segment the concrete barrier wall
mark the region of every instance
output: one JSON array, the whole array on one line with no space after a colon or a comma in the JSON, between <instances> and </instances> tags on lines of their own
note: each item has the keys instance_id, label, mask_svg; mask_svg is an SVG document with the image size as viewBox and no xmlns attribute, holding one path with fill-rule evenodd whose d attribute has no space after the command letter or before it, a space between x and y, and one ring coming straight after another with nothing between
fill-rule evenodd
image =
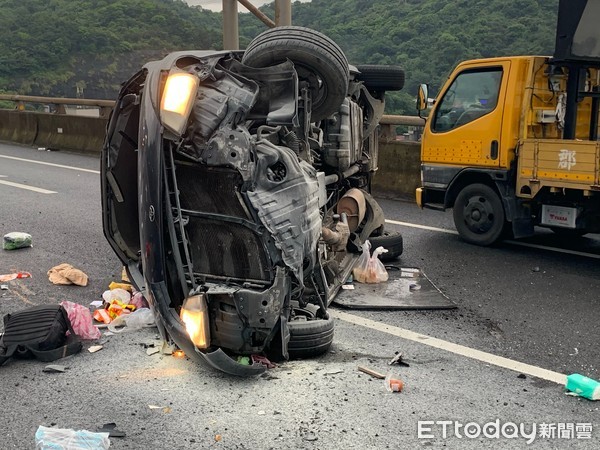
<instances>
[{"instance_id":1,"label":"concrete barrier wall","mask_svg":"<svg viewBox=\"0 0 600 450\"><path fill-rule=\"evenodd\" d=\"M379 157L378 170L375 174L372 181L372 191L375 196L401 199L415 201L415 189L420 186L421 179L420 170L420 143L409 141L385 141L381 140L379 144Z\"/></svg>"},{"instance_id":2,"label":"concrete barrier wall","mask_svg":"<svg viewBox=\"0 0 600 450\"><path fill-rule=\"evenodd\" d=\"M22 111L0 110L0 140L19 143L41 147L60 149L91 153L99 153L102 147L107 123L107 119L101 118Z\"/></svg>"},{"instance_id":3,"label":"concrete barrier wall","mask_svg":"<svg viewBox=\"0 0 600 450\"><path fill-rule=\"evenodd\" d=\"M101 150L105 134L107 119L78 116L7 110L0 109L0 140L35 146L99 154ZM420 143L408 141L391 141L382 139L379 144L379 168L373 179L372 186L373 193L378 196L414 201L416 187L420 186Z\"/></svg>"}]
</instances>

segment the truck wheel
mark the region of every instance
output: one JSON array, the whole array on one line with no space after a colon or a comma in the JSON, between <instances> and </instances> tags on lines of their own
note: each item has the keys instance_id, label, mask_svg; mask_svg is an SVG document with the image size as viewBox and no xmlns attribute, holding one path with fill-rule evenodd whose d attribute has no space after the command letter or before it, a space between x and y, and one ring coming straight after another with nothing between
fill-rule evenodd
<instances>
[{"instance_id":1,"label":"truck wheel","mask_svg":"<svg viewBox=\"0 0 600 450\"><path fill-rule=\"evenodd\" d=\"M333 341L334 329L334 324L333 319L317 319L313 310L303 310L307 315L298 315L297 319L288 322L288 326L290 333L290 339L288 343L288 351L290 358L304 358L316 356L325 353L330 347Z\"/></svg>"},{"instance_id":2,"label":"truck wheel","mask_svg":"<svg viewBox=\"0 0 600 450\"><path fill-rule=\"evenodd\" d=\"M454 223L462 239L469 243L484 246L490 245L497 241L502 234L505 223L505 215L502 203L500 198L493 188L487 185L478 183L469 185L463 188L458 195L454 204L453 211Z\"/></svg>"},{"instance_id":3,"label":"truck wheel","mask_svg":"<svg viewBox=\"0 0 600 450\"><path fill-rule=\"evenodd\" d=\"M262 33L250 42L242 58L242 63L252 67L266 67L284 62L288 59L294 63L300 80L308 82L312 92L312 121L316 122L328 117L338 110L347 94L349 75L348 63L345 54L335 42L326 36L312 29L295 26L284 26L270 29Z\"/></svg>"},{"instance_id":4,"label":"truck wheel","mask_svg":"<svg viewBox=\"0 0 600 450\"><path fill-rule=\"evenodd\" d=\"M358 65L356 66L360 73L356 75L356 79L363 81L365 86L371 90L396 91L400 90L404 87L405 77L405 72L400 66L374 65Z\"/></svg>"},{"instance_id":5,"label":"truck wheel","mask_svg":"<svg viewBox=\"0 0 600 450\"><path fill-rule=\"evenodd\" d=\"M398 232L391 232L385 231L381 236L372 236L368 238L371 244L371 251L374 251L377 247L382 246L389 251L382 254L378 258L383 262L387 262L395 260L400 257L403 251L403 240L402 235Z\"/></svg>"}]
</instances>

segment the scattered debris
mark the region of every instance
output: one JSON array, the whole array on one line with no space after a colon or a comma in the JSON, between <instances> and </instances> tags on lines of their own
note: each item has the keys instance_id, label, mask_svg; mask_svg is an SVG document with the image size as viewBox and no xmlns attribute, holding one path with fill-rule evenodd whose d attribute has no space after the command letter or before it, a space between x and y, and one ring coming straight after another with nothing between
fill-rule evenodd
<instances>
[{"instance_id":1,"label":"scattered debris","mask_svg":"<svg viewBox=\"0 0 600 450\"><path fill-rule=\"evenodd\" d=\"M73 284L81 286L87 286L88 282L88 276L82 271L65 262L50 269L47 274L49 277L49 281L57 285L69 285Z\"/></svg>"},{"instance_id":2,"label":"scattered debris","mask_svg":"<svg viewBox=\"0 0 600 450\"><path fill-rule=\"evenodd\" d=\"M101 345L94 345L89 347L88 350L90 353L94 353L102 349L104 347Z\"/></svg>"},{"instance_id":3,"label":"scattered debris","mask_svg":"<svg viewBox=\"0 0 600 450\"><path fill-rule=\"evenodd\" d=\"M525 379L527 378L526 375L521 373L522 374L520 374L516 377L520 379Z\"/></svg>"},{"instance_id":4,"label":"scattered debris","mask_svg":"<svg viewBox=\"0 0 600 450\"><path fill-rule=\"evenodd\" d=\"M173 408L166 406L148 405L149 408L153 410L159 409L163 411L163 413L171 413Z\"/></svg>"},{"instance_id":5,"label":"scattered debris","mask_svg":"<svg viewBox=\"0 0 600 450\"><path fill-rule=\"evenodd\" d=\"M568 395L579 396L592 400L600 400L600 382L584 376L580 374L572 374L567 377L566 386L566 390L569 391Z\"/></svg>"},{"instance_id":6,"label":"scattered debris","mask_svg":"<svg viewBox=\"0 0 600 450\"><path fill-rule=\"evenodd\" d=\"M101 333L99 329L93 325L93 319L92 315L87 307L68 301L64 301L60 303L66 311L73 330L80 338L84 339L95 340L101 338Z\"/></svg>"},{"instance_id":7,"label":"scattered debris","mask_svg":"<svg viewBox=\"0 0 600 450\"><path fill-rule=\"evenodd\" d=\"M384 375L366 367L362 366L358 366L358 370L374 377L378 379L385 379L386 377L386 375Z\"/></svg>"},{"instance_id":8,"label":"scattered debris","mask_svg":"<svg viewBox=\"0 0 600 450\"><path fill-rule=\"evenodd\" d=\"M421 289L421 285L416 283L409 285L409 290L413 292Z\"/></svg>"},{"instance_id":9,"label":"scattered debris","mask_svg":"<svg viewBox=\"0 0 600 450\"><path fill-rule=\"evenodd\" d=\"M183 350L179 349L176 350L172 352L172 356L178 358L182 358L186 356Z\"/></svg>"},{"instance_id":10,"label":"scattered debris","mask_svg":"<svg viewBox=\"0 0 600 450\"><path fill-rule=\"evenodd\" d=\"M48 373L64 373L67 368L66 366L60 365L46 365L42 371Z\"/></svg>"},{"instance_id":11,"label":"scattered debris","mask_svg":"<svg viewBox=\"0 0 600 450\"><path fill-rule=\"evenodd\" d=\"M146 349L146 354L149 356L160 352L160 348L156 347L150 347Z\"/></svg>"},{"instance_id":12,"label":"scattered debris","mask_svg":"<svg viewBox=\"0 0 600 450\"><path fill-rule=\"evenodd\" d=\"M96 450L107 450L110 446L109 433L97 433L84 430L63 429L50 427L39 426L35 434L36 449L54 449L65 448L78 449L92 448Z\"/></svg>"},{"instance_id":13,"label":"scattered debris","mask_svg":"<svg viewBox=\"0 0 600 450\"><path fill-rule=\"evenodd\" d=\"M272 363L267 357L255 354L251 355L252 364L256 363L260 364L264 366L268 369L276 368L276 364Z\"/></svg>"},{"instance_id":14,"label":"scattered debris","mask_svg":"<svg viewBox=\"0 0 600 450\"><path fill-rule=\"evenodd\" d=\"M340 370L325 372L324 375L333 375L343 373L344 371L340 369Z\"/></svg>"},{"instance_id":15,"label":"scattered debris","mask_svg":"<svg viewBox=\"0 0 600 450\"><path fill-rule=\"evenodd\" d=\"M122 283L114 282L114 281L109 284L109 290L121 289L125 290L129 292L133 292L133 286L129 283Z\"/></svg>"},{"instance_id":16,"label":"scattered debris","mask_svg":"<svg viewBox=\"0 0 600 450\"><path fill-rule=\"evenodd\" d=\"M392 374L389 374L385 377L384 382L386 389L390 392L400 392L404 389L404 384L402 380L393 377Z\"/></svg>"},{"instance_id":17,"label":"scattered debris","mask_svg":"<svg viewBox=\"0 0 600 450\"><path fill-rule=\"evenodd\" d=\"M410 367L410 365L404 361L403 360L403 354L399 352L396 352L395 356L388 362L388 365L392 365L396 364L401 365L406 367Z\"/></svg>"},{"instance_id":18,"label":"scattered debris","mask_svg":"<svg viewBox=\"0 0 600 450\"><path fill-rule=\"evenodd\" d=\"M12 250L29 247L32 247L32 237L30 234L21 232L13 232L6 234L3 238L3 250Z\"/></svg>"},{"instance_id":19,"label":"scattered debris","mask_svg":"<svg viewBox=\"0 0 600 450\"><path fill-rule=\"evenodd\" d=\"M538 272L540 271L540 267L536 266L532 268L532 272Z\"/></svg>"},{"instance_id":20,"label":"scattered debris","mask_svg":"<svg viewBox=\"0 0 600 450\"><path fill-rule=\"evenodd\" d=\"M31 273L27 272L17 272L15 273L0 275L0 282L4 282L14 280L14 279L31 278Z\"/></svg>"},{"instance_id":21,"label":"scattered debris","mask_svg":"<svg viewBox=\"0 0 600 450\"><path fill-rule=\"evenodd\" d=\"M350 284L345 284L341 286L342 289L347 290L353 290L355 289L354 285Z\"/></svg>"},{"instance_id":22,"label":"scattered debris","mask_svg":"<svg viewBox=\"0 0 600 450\"><path fill-rule=\"evenodd\" d=\"M250 357L246 356L238 356L237 358L237 362L242 365L249 365L251 364Z\"/></svg>"},{"instance_id":23,"label":"scattered debris","mask_svg":"<svg viewBox=\"0 0 600 450\"><path fill-rule=\"evenodd\" d=\"M109 435L109 437L114 437L121 438L126 436L126 433L122 431L117 429L117 427L115 423L107 423L102 426L102 427L97 429L98 432L107 432Z\"/></svg>"},{"instance_id":24,"label":"scattered debris","mask_svg":"<svg viewBox=\"0 0 600 450\"><path fill-rule=\"evenodd\" d=\"M259 410L257 414L260 415L264 415L267 413L263 410Z\"/></svg>"},{"instance_id":25,"label":"scattered debris","mask_svg":"<svg viewBox=\"0 0 600 450\"><path fill-rule=\"evenodd\" d=\"M0 285L0 290L8 290L8 285Z\"/></svg>"},{"instance_id":26,"label":"scattered debris","mask_svg":"<svg viewBox=\"0 0 600 450\"><path fill-rule=\"evenodd\" d=\"M90 306L97 308L101 307L103 305L103 301L97 300L96 301L92 301L90 304Z\"/></svg>"},{"instance_id":27,"label":"scattered debris","mask_svg":"<svg viewBox=\"0 0 600 450\"><path fill-rule=\"evenodd\" d=\"M578 348L574 348L574 353L568 355L570 356L574 356L578 355L579 351L578 352Z\"/></svg>"},{"instance_id":28,"label":"scattered debris","mask_svg":"<svg viewBox=\"0 0 600 450\"><path fill-rule=\"evenodd\" d=\"M215 436L215 442L220 442L222 439L222 435L218 434L216 435Z\"/></svg>"}]
</instances>

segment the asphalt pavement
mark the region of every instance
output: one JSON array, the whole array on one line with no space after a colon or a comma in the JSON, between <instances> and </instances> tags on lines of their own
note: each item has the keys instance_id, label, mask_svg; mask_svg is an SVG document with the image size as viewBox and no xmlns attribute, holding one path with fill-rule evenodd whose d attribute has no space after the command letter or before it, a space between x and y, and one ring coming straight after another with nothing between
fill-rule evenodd
<instances>
[{"instance_id":1,"label":"asphalt pavement","mask_svg":"<svg viewBox=\"0 0 600 450\"><path fill-rule=\"evenodd\" d=\"M390 229L400 231L404 235L405 250L397 265L420 268L458 308L450 311L361 311L333 308L336 325L333 349L321 358L286 362L255 379L232 378L183 358L146 352L160 342L154 328L101 338L102 350L91 354L86 348L99 342L86 342L83 352L56 362L69 368L63 373L43 373L45 364L34 360L11 360L0 368L0 417L4 426L0 432L0 448L34 449L34 434L39 425L95 431L104 424L114 422L127 436L111 439L111 449L213 448L234 449L367 449L432 447L467 448L598 448L598 403L567 395L559 382L566 374L581 373L599 380L598 322L600 318L600 235L566 241L544 230L526 241L504 242L487 249L463 243L454 231L450 212L421 211L413 203L381 199ZM121 266L103 236L101 222L99 162L97 157L0 144L0 234L21 230L33 235L33 248L0 252L0 274L28 270L33 278L10 281L0 293L0 316L36 304L49 304L67 300L86 305L99 298L110 282L120 280ZM88 287L52 285L46 274L50 268L65 261L89 274ZM387 392L383 382L357 370L359 365L403 379L405 388L401 393ZM410 367L387 365L396 352L402 352Z\"/></svg>"}]
</instances>

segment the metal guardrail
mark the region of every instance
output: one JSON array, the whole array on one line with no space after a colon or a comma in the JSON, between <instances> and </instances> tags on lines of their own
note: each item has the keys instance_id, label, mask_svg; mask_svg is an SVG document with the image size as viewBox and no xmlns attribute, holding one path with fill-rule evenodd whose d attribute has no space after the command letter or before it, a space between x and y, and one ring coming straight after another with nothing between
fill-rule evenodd
<instances>
[{"instance_id":1,"label":"metal guardrail","mask_svg":"<svg viewBox=\"0 0 600 450\"><path fill-rule=\"evenodd\" d=\"M67 114L65 105L93 107L97 107L100 111L99 116L102 118L108 118L111 110L114 107L115 101L109 100L53 97L31 96L12 94L0 94L0 100L15 102L17 105L16 110L24 110L24 103L35 103L56 106L56 113L61 114ZM384 138L393 140L396 134L394 128L399 125L423 127L426 120L417 116L399 115L383 115L380 124L382 127L382 133Z\"/></svg>"},{"instance_id":2,"label":"metal guardrail","mask_svg":"<svg viewBox=\"0 0 600 450\"><path fill-rule=\"evenodd\" d=\"M111 100L89 99L52 97L30 96L14 94L0 94L0 100L16 102L16 109L21 111L25 109L25 103L33 103L56 106L56 111L59 115L68 113L65 107L67 105L77 106L96 107L99 109L99 117L104 118L108 118L110 112L114 106L115 101Z\"/></svg>"}]
</instances>

